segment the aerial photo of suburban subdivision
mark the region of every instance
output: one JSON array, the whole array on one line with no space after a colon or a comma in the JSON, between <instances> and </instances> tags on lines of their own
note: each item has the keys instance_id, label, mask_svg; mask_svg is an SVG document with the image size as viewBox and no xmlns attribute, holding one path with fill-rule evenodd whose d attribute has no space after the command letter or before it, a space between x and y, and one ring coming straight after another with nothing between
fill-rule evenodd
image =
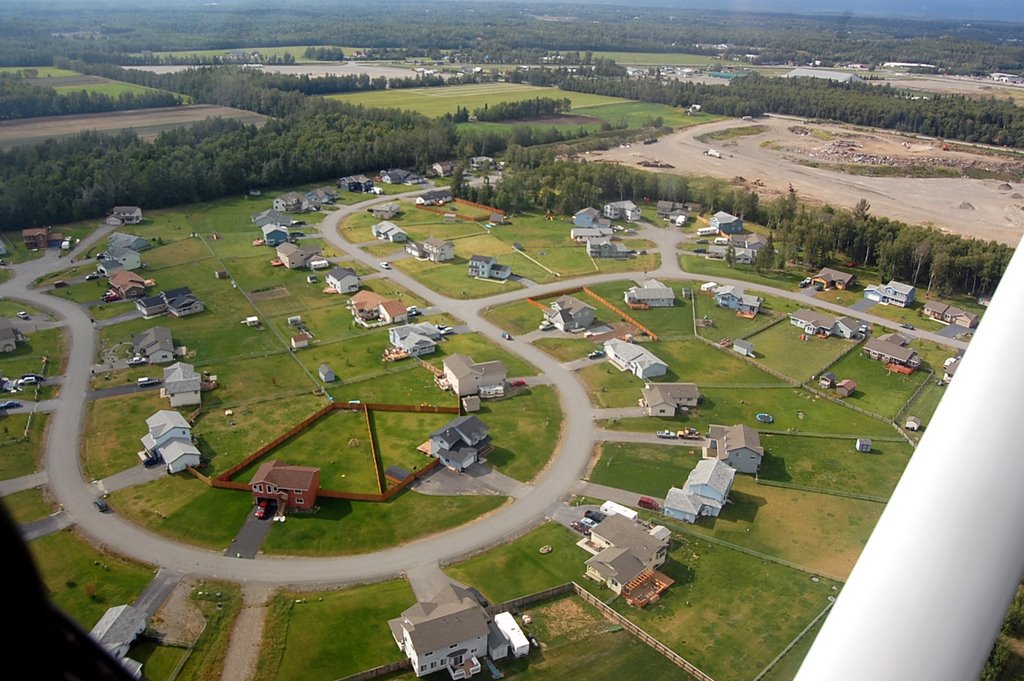
<instances>
[{"instance_id":1,"label":"aerial photo of suburban subdivision","mask_svg":"<svg viewBox=\"0 0 1024 681\"><path fill-rule=\"evenodd\" d=\"M192 681L628 680L769 681L1012 681L1024 679L1024 464L1020 444L1024 262L1013 254L1024 228L1024 5L1005 0L959 3L655 0L639 4L494 0L358 2L0 0L0 483L11 589L6 645L27 678Z\"/></svg>"}]
</instances>

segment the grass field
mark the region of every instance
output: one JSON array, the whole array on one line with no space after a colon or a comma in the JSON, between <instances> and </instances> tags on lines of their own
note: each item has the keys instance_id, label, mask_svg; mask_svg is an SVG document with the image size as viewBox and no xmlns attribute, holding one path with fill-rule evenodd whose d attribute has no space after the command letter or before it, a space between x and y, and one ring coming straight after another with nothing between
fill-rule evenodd
<instances>
[{"instance_id":1,"label":"grass field","mask_svg":"<svg viewBox=\"0 0 1024 681\"><path fill-rule=\"evenodd\" d=\"M312 681L331 681L359 671L402 659L402 652L395 646L387 621L417 601L406 580L393 580L339 591L305 593L281 592L271 602L269 616L276 626L265 627L260 661L253 681L264 681L303 678Z\"/></svg>"},{"instance_id":2,"label":"grass field","mask_svg":"<svg viewBox=\"0 0 1024 681\"><path fill-rule=\"evenodd\" d=\"M43 487L24 490L2 497L0 502L5 506L15 523L21 524L31 522L48 516L53 510L53 506L47 498Z\"/></svg>"},{"instance_id":3,"label":"grass field","mask_svg":"<svg viewBox=\"0 0 1024 681\"><path fill-rule=\"evenodd\" d=\"M31 67L9 66L0 67L0 73L5 74L15 74L25 78L72 77L82 75L77 72L71 70L53 67L37 66Z\"/></svg>"},{"instance_id":4,"label":"grass field","mask_svg":"<svg viewBox=\"0 0 1024 681\"><path fill-rule=\"evenodd\" d=\"M691 448L627 443L606 442L597 445L597 460L588 478L592 482L628 490L662 500L671 486L682 487L689 473L700 459L700 449L691 454Z\"/></svg>"},{"instance_id":5,"label":"grass field","mask_svg":"<svg viewBox=\"0 0 1024 681\"><path fill-rule=\"evenodd\" d=\"M4 480L18 477L32 473L40 468L44 435L49 417L44 414L36 413L32 418L27 440L21 438L25 432L25 427L29 418L27 414L9 414L0 416L0 440L6 442L0 449L0 479Z\"/></svg>"},{"instance_id":6,"label":"grass field","mask_svg":"<svg viewBox=\"0 0 1024 681\"><path fill-rule=\"evenodd\" d=\"M353 502L325 498L318 501L319 511L310 515L292 515L286 523L274 526L263 546L265 553L309 556L344 555L374 551L401 544L461 525L493 510L505 502L505 498L497 496L473 497L448 497L426 496L405 490L389 501L381 503ZM251 505L248 495L240 495ZM430 517L431 523L421 522Z\"/></svg>"},{"instance_id":7,"label":"grass field","mask_svg":"<svg viewBox=\"0 0 1024 681\"><path fill-rule=\"evenodd\" d=\"M63 330L59 328L54 328L30 332L25 335L25 343L18 343L14 352L4 353L0 359L0 373L6 376L16 376L30 372L46 375L53 375L58 372L62 366L65 352ZM43 357L47 358L48 362L44 365Z\"/></svg>"},{"instance_id":8,"label":"grass field","mask_svg":"<svg viewBox=\"0 0 1024 681\"><path fill-rule=\"evenodd\" d=\"M804 269L791 268L781 272L775 271L764 274L758 274L750 265L735 265L731 267L723 260L705 258L704 256L684 254L680 256L680 265L683 270L690 273L706 275L713 280L716 276L725 277L787 289L798 290L798 283L808 275Z\"/></svg>"},{"instance_id":9,"label":"grass field","mask_svg":"<svg viewBox=\"0 0 1024 681\"><path fill-rule=\"evenodd\" d=\"M64 95L74 92L85 92L106 95L116 98L123 94L129 93L134 94L143 94L156 91L154 89L130 83L105 79L99 79L103 82L87 83L79 85L59 85L53 88L59 94Z\"/></svg>"},{"instance_id":10,"label":"grass field","mask_svg":"<svg viewBox=\"0 0 1024 681\"><path fill-rule=\"evenodd\" d=\"M808 381L810 377L820 373L853 345L854 341L833 337L825 339L807 335L800 329L787 321L782 321L768 329L752 336L747 339L753 343L758 361L798 381Z\"/></svg>"},{"instance_id":11,"label":"grass field","mask_svg":"<svg viewBox=\"0 0 1024 681\"><path fill-rule=\"evenodd\" d=\"M145 678L155 681L163 681L170 678L187 653L187 648L179 646L163 645L152 639L139 639L129 649L127 657L140 662L145 670Z\"/></svg>"},{"instance_id":12,"label":"grass field","mask_svg":"<svg viewBox=\"0 0 1024 681\"><path fill-rule=\"evenodd\" d=\"M888 498L910 459L913 450L905 442L874 440L871 453L862 453L855 451L853 438L837 439L763 434L760 441L766 452L758 475L764 479L813 487Z\"/></svg>"},{"instance_id":13,"label":"grass field","mask_svg":"<svg viewBox=\"0 0 1024 681\"><path fill-rule=\"evenodd\" d=\"M177 679L188 679L192 681L220 681L227 651L235 621L243 605L242 600L241 588L238 584L222 582L201 582L192 595L192 601L198 608L205 618L205 628L194 646L192 651L178 675Z\"/></svg>"},{"instance_id":14,"label":"grass field","mask_svg":"<svg viewBox=\"0 0 1024 681\"><path fill-rule=\"evenodd\" d=\"M598 345L590 340L579 338L560 338L551 337L539 339L533 343L537 347L563 362L571 361L583 358L590 352L597 349Z\"/></svg>"},{"instance_id":15,"label":"grass field","mask_svg":"<svg viewBox=\"0 0 1024 681\"><path fill-rule=\"evenodd\" d=\"M622 102L622 99L559 90L555 88L506 83L484 83L478 84L372 91L359 93L330 95L330 98L370 107L398 108L417 112L430 117L438 117L448 113L454 113L459 106L467 106L472 109L502 102L515 102L541 97L560 99L569 97L574 107Z\"/></svg>"},{"instance_id":16,"label":"grass field","mask_svg":"<svg viewBox=\"0 0 1024 681\"><path fill-rule=\"evenodd\" d=\"M666 105L647 102L623 102L619 103L582 106L573 108L572 113L595 118L616 125L624 123L630 128L641 128L652 119L661 118L665 127L684 128L724 119L726 117L703 113L689 114L686 110Z\"/></svg>"},{"instance_id":17,"label":"grass field","mask_svg":"<svg viewBox=\"0 0 1024 681\"><path fill-rule=\"evenodd\" d=\"M521 481L530 481L550 460L559 436L562 420L558 395L552 387L537 386L518 391L513 397L494 401L484 401L477 415L488 427L495 449L487 456L489 464L501 472Z\"/></svg>"},{"instance_id":18,"label":"grass field","mask_svg":"<svg viewBox=\"0 0 1024 681\"><path fill-rule=\"evenodd\" d=\"M908 376L888 371L882 362L871 359L860 350L849 353L829 370L834 372L839 380L850 378L857 382L857 389L853 394L846 398L850 403L872 412L891 418L895 416L929 374L923 370Z\"/></svg>"},{"instance_id":19,"label":"grass field","mask_svg":"<svg viewBox=\"0 0 1024 681\"><path fill-rule=\"evenodd\" d=\"M449 414L373 411L370 416L377 443L378 450L384 470L393 465L398 465L410 471L416 470L429 462L431 459L415 448L429 439L430 434L455 417Z\"/></svg>"},{"instance_id":20,"label":"grass field","mask_svg":"<svg viewBox=\"0 0 1024 681\"><path fill-rule=\"evenodd\" d=\"M693 336L693 310L690 303L682 299L679 293L679 282L669 281L661 281L675 292L675 304L671 307L659 307L646 310L632 310L624 303L624 292L637 284L633 281L624 280L619 282L612 282L594 285L589 288L616 307L620 311L631 316L661 337ZM579 294L578 297L585 302L594 305L594 300L585 294ZM603 308L599 314L608 315Z\"/></svg>"},{"instance_id":21,"label":"grass field","mask_svg":"<svg viewBox=\"0 0 1024 681\"><path fill-rule=\"evenodd\" d=\"M785 656L782 660L763 677L764 681L793 681L801 665L823 624L823 619L810 630L804 636Z\"/></svg>"},{"instance_id":22,"label":"grass field","mask_svg":"<svg viewBox=\"0 0 1024 681\"><path fill-rule=\"evenodd\" d=\"M583 565L586 554L574 545L579 537L558 523L549 522L511 542L497 547L465 561L446 567L445 572L459 582L476 587L492 602L500 602L535 592L573 580L582 583ZM552 546L553 550L547 554L540 554L538 550L543 545Z\"/></svg>"},{"instance_id":23,"label":"grass field","mask_svg":"<svg viewBox=\"0 0 1024 681\"><path fill-rule=\"evenodd\" d=\"M153 573L151 569L93 548L68 529L36 539L29 544L29 550L52 601L86 632L92 628L108 608L125 603L132 603L152 579Z\"/></svg>"},{"instance_id":24,"label":"grass field","mask_svg":"<svg viewBox=\"0 0 1024 681\"><path fill-rule=\"evenodd\" d=\"M488 308L483 312L484 317L514 335L521 335L536 329L543 319L543 312L535 306L525 301L519 301L492 308Z\"/></svg>"},{"instance_id":25,"label":"grass field","mask_svg":"<svg viewBox=\"0 0 1024 681\"><path fill-rule=\"evenodd\" d=\"M91 480L99 480L129 468L141 464L136 453L142 449L140 439L146 432L145 420L161 409L169 409L167 402L160 399L157 390L143 393L117 396L91 402L87 411L84 453L82 464L85 476Z\"/></svg>"}]
</instances>

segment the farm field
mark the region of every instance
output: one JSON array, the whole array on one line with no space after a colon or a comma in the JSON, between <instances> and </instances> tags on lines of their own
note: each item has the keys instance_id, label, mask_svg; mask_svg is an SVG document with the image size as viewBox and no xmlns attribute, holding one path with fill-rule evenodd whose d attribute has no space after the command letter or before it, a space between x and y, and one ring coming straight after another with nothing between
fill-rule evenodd
<instances>
[{"instance_id":1,"label":"farm field","mask_svg":"<svg viewBox=\"0 0 1024 681\"><path fill-rule=\"evenodd\" d=\"M45 117L0 122L0 149L8 149L17 146L37 143L46 139L66 137L90 130L112 133L130 129L146 140L154 139L161 131L184 126L213 117L239 120L244 123L260 126L268 119L264 116L253 112L228 107L209 105L184 106L80 115Z\"/></svg>"},{"instance_id":2,"label":"farm field","mask_svg":"<svg viewBox=\"0 0 1024 681\"><path fill-rule=\"evenodd\" d=\"M266 627L255 681L283 680L301 677L310 681L329 681L403 658L402 652L395 646L387 621L417 601L406 580L391 581L328 592L283 592L276 595L270 603L269 616L281 626Z\"/></svg>"},{"instance_id":3,"label":"farm field","mask_svg":"<svg viewBox=\"0 0 1024 681\"><path fill-rule=\"evenodd\" d=\"M72 92L86 92L107 95L116 98L122 94L143 94L158 91L156 89L130 83L94 76L75 76L71 77L55 77L43 78L34 80L35 83L52 87L58 94L65 95Z\"/></svg>"}]
</instances>

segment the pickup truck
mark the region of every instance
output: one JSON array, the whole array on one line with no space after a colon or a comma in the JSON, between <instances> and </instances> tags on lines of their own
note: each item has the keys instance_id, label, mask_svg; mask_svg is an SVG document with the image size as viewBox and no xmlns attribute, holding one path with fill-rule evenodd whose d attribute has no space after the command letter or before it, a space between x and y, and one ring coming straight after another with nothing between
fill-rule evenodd
<instances>
[{"instance_id":1,"label":"pickup truck","mask_svg":"<svg viewBox=\"0 0 1024 681\"><path fill-rule=\"evenodd\" d=\"M673 439L677 437L676 432L668 430L659 430L656 434L658 438L669 439Z\"/></svg>"}]
</instances>

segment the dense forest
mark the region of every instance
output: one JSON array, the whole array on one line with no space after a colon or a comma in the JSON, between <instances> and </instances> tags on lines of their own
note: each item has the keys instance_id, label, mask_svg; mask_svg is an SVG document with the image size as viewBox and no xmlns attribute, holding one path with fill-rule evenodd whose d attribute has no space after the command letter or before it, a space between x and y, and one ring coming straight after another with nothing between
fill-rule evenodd
<instances>
[{"instance_id":1,"label":"dense forest","mask_svg":"<svg viewBox=\"0 0 1024 681\"><path fill-rule=\"evenodd\" d=\"M55 55L98 63L137 64L176 58L157 52L282 46L333 45L344 35L344 44L376 49L405 48L438 56L448 49L475 63L541 63L523 58L549 51L651 51L693 53L753 60L760 63L821 60L825 64L856 62L875 64L885 61L927 62L957 73L1024 70L1024 27L1015 24L842 16L818 16L632 6L627 9L603 4L521 4L434 2L428 7L406 0L379 5L343 1L302 0L283 6L277 3L250 1L241 6L211 3L201 6L171 2L147 7L68 1L44 5L21 3L1 9L5 30L0 39L0 62L6 65L49 65Z\"/></svg>"},{"instance_id":2,"label":"dense forest","mask_svg":"<svg viewBox=\"0 0 1024 681\"><path fill-rule=\"evenodd\" d=\"M827 206L811 207L801 203L795 193L762 204L757 193L741 189L724 189L721 184L711 183L705 191L694 188L684 177L644 172L613 164L554 161L554 150L511 147L507 154L507 170L501 184L470 187L459 178L453 182L453 191L470 200L495 205L508 211L524 211L535 207L565 214L610 200L655 201L659 199L701 202L709 212L723 210L771 228L777 256L759 259L755 266L767 270L792 262L803 263L810 269L852 260L869 267L877 267L882 280L894 279L912 283L937 295L956 293L985 294L993 291L1008 263L1013 249L999 243L967 239L930 228L914 226L870 214L870 205L862 200L852 212Z\"/></svg>"},{"instance_id":3,"label":"dense forest","mask_svg":"<svg viewBox=\"0 0 1024 681\"><path fill-rule=\"evenodd\" d=\"M60 94L52 87L36 84L17 76L0 74L0 121L32 117L95 113L145 108L175 106L180 103L180 98L169 92L154 90L140 93L125 92L115 96L83 90L75 90Z\"/></svg>"},{"instance_id":4,"label":"dense forest","mask_svg":"<svg viewBox=\"0 0 1024 681\"><path fill-rule=\"evenodd\" d=\"M503 102L492 105L487 104L473 111L473 117L480 121L494 122L499 121L528 119L561 114L571 109L571 101L567 98L536 98L515 102Z\"/></svg>"}]
</instances>

